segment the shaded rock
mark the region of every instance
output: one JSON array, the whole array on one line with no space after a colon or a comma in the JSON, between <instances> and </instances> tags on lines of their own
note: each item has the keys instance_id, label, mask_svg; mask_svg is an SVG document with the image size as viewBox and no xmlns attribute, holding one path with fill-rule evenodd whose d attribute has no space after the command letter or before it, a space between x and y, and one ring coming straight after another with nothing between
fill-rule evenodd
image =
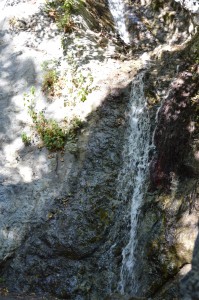
<instances>
[{"instance_id":1,"label":"shaded rock","mask_svg":"<svg viewBox=\"0 0 199 300\"><path fill-rule=\"evenodd\" d=\"M193 72L185 71L179 75L177 79L173 82L168 96L161 108L159 114L159 123L155 132L154 141L157 153L153 159L151 165L151 176L152 188L169 188L170 185L175 176L188 177L194 176L194 167L188 166L186 168L185 158L191 150L190 139L193 134L194 128L191 129L190 115L194 115L196 112L196 108L191 100L198 90L199 78Z\"/></svg>"},{"instance_id":2,"label":"shaded rock","mask_svg":"<svg viewBox=\"0 0 199 300\"><path fill-rule=\"evenodd\" d=\"M125 127L125 123L117 125L117 120L123 118L129 93L129 86L115 96L109 96L103 103L89 118L87 128L84 129L84 134L79 137L78 150L78 162L71 170L68 183L68 193L62 199L55 199L54 203L49 205L47 219L39 224L32 230L31 235L27 235L25 243L19 247L12 262L4 263L6 272L2 272L9 290L20 292L23 286L23 292L36 292L37 294L48 293L64 299L78 299L81 295L82 299L87 299L87 292L94 299L100 299L106 295L109 289L109 261L110 249L113 243L110 232L115 223L117 203L115 202L116 196L116 185L118 170L121 164L120 158Z\"/></svg>"},{"instance_id":3,"label":"shaded rock","mask_svg":"<svg viewBox=\"0 0 199 300\"><path fill-rule=\"evenodd\" d=\"M191 270L182 280L180 285L181 299L186 300L191 300L198 299L199 297L199 253L198 248L199 250L199 238L198 236L195 244L192 262L192 266Z\"/></svg>"},{"instance_id":4,"label":"shaded rock","mask_svg":"<svg viewBox=\"0 0 199 300\"><path fill-rule=\"evenodd\" d=\"M115 294L113 294L109 296L104 299L105 300L146 300L146 298L134 297L130 297L127 295Z\"/></svg>"}]
</instances>

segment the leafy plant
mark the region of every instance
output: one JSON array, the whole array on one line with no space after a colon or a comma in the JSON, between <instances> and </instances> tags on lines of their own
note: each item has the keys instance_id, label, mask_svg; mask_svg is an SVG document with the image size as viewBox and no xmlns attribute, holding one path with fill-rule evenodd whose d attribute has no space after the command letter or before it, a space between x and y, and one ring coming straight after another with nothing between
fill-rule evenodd
<instances>
[{"instance_id":1,"label":"leafy plant","mask_svg":"<svg viewBox=\"0 0 199 300\"><path fill-rule=\"evenodd\" d=\"M56 0L52 1L47 1L46 6L46 10L50 17L52 17L56 22L59 29L64 30L64 32L68 32L69 31L74 27L74 23L72 19L72 14L76 13L80 8L83 1L81 0Z\"/></svg>"},{"instance_id":2,"label":"leafy plant","mask_svg":"<svg viewBox=\"0 0 199 300\"><path fill-rule=\"evenodd\" d=\"M89 72L86 77L81 73L76 73L73 80L74 84L78 91L77 93L78 97L82 102L86 101L87 97L92 91L91 85L93 82L93 78L91 74Z\"/></svg>"},{"instance_id":3,"label":"leafy plant","mask_svg":"<svg viewBox=\"0 0 199 300\"><path fill-rule=\"evenodd\" d=\"M93 77L89 70L81 70L78 66L73 55L67 55L67 61L68 65L66 69L62 69L61 71L55 71L59 66L59 61L55 60L44 61L41 66L45 73L42 86L42 91L48 96L53 97L58 96L58 97L62 96L65 98L64 103L65 107L68 104L76 105L79 100L83 102L87 100L87 96L97 88L92 86L93 81Z\"/></svg>"},{"instance_id":4,"label":"leafy plant","mask_svg":"<svg viewBox=\"0 0 199 300\"><path fill-rule=\"evenodd\" d=\"M73 130L76 130L82 127L83 123L83 121L77 117L74 117L71 122L71 128L72 126Z\"/></svg>"},{"instance_id":5,"label":"leafy plant","mask_svg":"<svg viewBox=\"0 0 199 300\"><path fill-rule=\"evenodd\" d=\"M31 143L31 139L27 134L23 132L21 135L22 141L25 145L26 146L30 145Z\"/></svg>"},{"instance_id":6,"label":"leafy plant","mask_svg":"<svg viewBox=\"0 0 199 300\"><path fill-rule=\"evenodd\" d=\"M24 93L24 99L23 97L24 103L25 108L27 105L29 116L30 114L31 118L33 113L34 115L33 111L34 113L35 101L35 91L36 91L34 86L33 86L30 88L30 92L28 93Z\"/></svg>"},{"instance_id":7,"label":"leafy plant","mask_svg":"<svg viewBox=\"0 0 199 300\"><path fill-rule=\"evenodd\" d=\"M13 29L16 27L17 23L17 18L15 17L13 17L9 19L9 26Z\"/></svg>"},{"instance_id":8,"label":"leafy plant","mask_svg":"<svg viewBox=\"0 0 199 300\"><path fill-rule=\"evenodd\" d=\"M50 151L63 150L66 140L70 140L74 139L76 135L79 128L82 127L83 123L78 117L74 117L70 122L66 120L65 121L66 126L60 126L57 121L51 119L47 119L43 111L37 112L35 108L35 89L36 88L32 87L29 94L24 95L25 106L27 106L29 114L32 120L34 127L42 141L44 146ZM30 138L24 133L22 133L22 139L24 143L30 143Z\"/></svg>"},{"instance_id":9,"label":"leafy plant","mask_svg":"<svg viewBox=\"0 0 199 300\"><path fill-rule=\"evenodd\" d=\"M49 96L54 96L55 92L55 84L57 83L58 79L58 74L56 70L51 70L53 69L49 70L45 73L44 78L42 85L42 91Z\"/></svg>"},{"instance_id":10,"label":"leafy plant","mask_svg":"<svg viewBox=\"0 0 199 300\"><path fill-rule=\"evenodd\" d=\"M49 120L45 117L43 112L38 113L34 113L33 121L35 125L35 128L47 149L51 151L63 149L66 139L66 134L64 131L55 120L49 119Z\"/></svg>"},{"instance_id":11,"label":"leafy plant","mask_svg":"<svg viewBox=\"0 0 199 300\"><path fill-rule=\"evenodd\" d=\"M29 114L32 119L35 128L37 132L44 144L50 151L59 150L63 148L65 143L66 138L66 134L63 128L60 127L58 123L54 120L51 119L49 120L45 117L44 112L37 112L35 109L35 88L31 87L30 93L26 94L24 94L24 98L25 106L27 105ZM28 137L23 133L22 135L22 139L26 142Z\"/></svg>"},{"instance_id":12,"label":"leafy plant","mask_svg":"<svg viewBox=\"0 0 199 300\"><path fill-rule=\"evenodd\" d=\"M70 70L67 70L67 73L65 74L66 82L66 86L68 93L67 98L68 98L65 102L65 107L68 99L68 101L73 103L74 104L78 102L79 101L84 102L87 100L87 96L94 90L97 88L92 86L93 80L92 74L88 71L86 71L82 72L81 70L77 68L77 66L73 63Z\"/></svg>"},{"instance_id":13,"label":"leafy plant","mask_svg":"<svg viewBox=\"0 0 199 300\"><path fill-rule=\"evenodd\" d=\"M48 71L56 68L56 66L57 68L59 64L59 60L55 59L52 59L48 60L44 60L41 65L43 71L47 72Z\"/></svg>"},{"instance_id":14,"label":"leafy plant","mask_svg":"<svg viewBox=\"0 0 199 300\"><path fill-rule=\"evenodd\" d=\"M0 277L0 283L4 283L5 281L6 280L2 277Z\"/></svg>"}]
</instances>

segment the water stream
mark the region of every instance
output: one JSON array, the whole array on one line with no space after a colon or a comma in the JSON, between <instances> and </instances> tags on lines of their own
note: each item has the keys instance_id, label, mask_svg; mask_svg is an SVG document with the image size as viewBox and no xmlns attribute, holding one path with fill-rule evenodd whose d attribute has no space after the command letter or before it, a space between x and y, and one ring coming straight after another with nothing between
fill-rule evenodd
<instances>
[{"instance_id":1,"label":"water stream","mask_svg":"<svg viewBox=\"0 0 199 300\"><path fill-rule=\"evenodd\" d=\"M149 169L149 152L152 146L151 143L151 132L150 120L146 103L146 99L144 93L144 83L143 79L146 71L142 71L134 78L132 85L130 98L129 117L129 121L125 145L123 153L123 166L118 179L118 197L123 200L126 205L131 202L130 213L127 217L130 221L130 232L129 241L122 253L122 264L119 284L118 289L122 294L135 295L138 289L138 286L135 271L135 265L137 261L135 254L136 244L136 236L138 228L138 221L139 211L142 204L146 188L146 181ZM130 44L130 35L127 29L126 20L128 12L124 0L108 0L110 11L112 13L116 28L121 38L126 44Z\"/></svg>"},{"instance_id":2,"label":"water stream","mask_svg":"<svg viewBox=\"0 0 199 300\"><path fill-rule=\"evenodd\" d=\"M137 227L139 212L143 199L146 188L146 180L148 175L149 155L149 151L151 147L150 121L147 107L146 106L146 100L144 94L144 84L143 79L145 72L143 71L137 75L132 84L130 99L129 118L129 123L125 147L123 153L123 167L119 176L119 182L118 193L120 198L123 197L125 202L127 203L131 202L130 215L131 224L130 225L130 233L129 242L123 250L122 257L123 255L119 286L118 288L122 294L136 294L137 288L136 275L134 271L134 267L136 262L135 252L136 244L136 234L138 229Z\"/></svg>"},{"instance_id":3,"label":"water stream","mask_svg":"<svg viewBox=\"0 0 199 300\"><path fill-rule=\"evenodd\" d=\"M126 24L126 19L127 11L126 9L124 0L108 0L109 8L114 20L115 25L118 32L121 38L124 42L125 44L129 44L131 43L130 38L129 32L128 32Z\"/></svg>"}]
</instances>

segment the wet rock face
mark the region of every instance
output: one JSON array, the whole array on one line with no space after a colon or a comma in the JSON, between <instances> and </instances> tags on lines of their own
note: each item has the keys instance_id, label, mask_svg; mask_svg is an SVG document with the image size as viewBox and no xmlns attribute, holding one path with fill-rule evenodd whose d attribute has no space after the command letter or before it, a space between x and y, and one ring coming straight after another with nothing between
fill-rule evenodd
<instances>
[{"instance_id":1,"label":"wet rock face","mask_svg":"<svg viewBox=\"0 0 199 300\"><path fill-rule=\"evenodd\" d=\"M199 202L198 183L199 165L196 153L198 148L197 109L198 105L195 101L199 86L198 81L197 68L193 67L192 72L188 71L183 72L174 80L169 89L169 93L162 105L158 115L158 119L154 137L156 151L151 164L149 183L149 189L140 213L137 237L137 242L136 257L137 261L135 272L138 284L136 295L151 297L156 300L179 298L180 286L180 282L191 267L192 253L194 245L198 232L198 210ZM197 285L197 279L196 270L198 265L197 254L197 243L195 249L195 258L193 261L193 269L188 277L182 281L182 295L188 285L190 285L187 294L191 295L192 283L194 287L194 293L198 294ZM190 297L182 299L198 299Z\"/></svg>"},{"instance_id":2,"label":"wet rock face","mask_svg":"<svg viewBox=\"0 0 199 300\"><path fill-rule=\"evenodd\" d=\"M191 145L190 140L194 132L196 124L194 121L194 115L196 115L196 108L194 103L191 99L197 92L199 83L198 76L196 76L197 68L194 72L184 71L178 77L172 84L170 92L167 98L164 102L159 113L159 119L157 128L155 132L154 141L156 148L156 154L151 163L151 178L152 188L163 188L168 189L174 177L193 177L196 171L194 166L189 165L186 161L186 156L191 150ZM193 116L192 121L189 116Z\"/></svg>"},{"instance_id":3,"label":"wet rock face","mask_svg":"<svg viewBox=\"0 0 199 300\"><path fill-rule=\"evenodd\" d=\"M3 274L10 290L17 292L29 292L33 291L39 294L49 293L65 299L88 299L87 295L93 299L100 299L109 292L109 270L110 266L109 255L113 241L110 232L118 218L116 220L116 182L121 162L121 156L125 126L124 112L128 101L129 87L118 92L118 96L109 96L102 105L88 120L89 124L83 134L79 137L77 157L76 163L70 173L68 184L68 192L63 199L55 199L54 203L48 207L48 219L37 223L36 227L27 235L26 240L16 252L12 261L7 263Z\"/></svg>"},{"instance_id":4,"label":"wet rock face","mask_svg":"<svg viewBox=\"0 0 199 300\"><path fill-rule=\"evenodd\" d=\"M197 180L187 180L178 184L178 191L175 193L169 193L165 194L159 192L155 194L150 193L146 194L145 202L141 210L139 225L139 229L142 228L142 232L138 231L138 243L136 251L136 256L137 262L135 270L138 282L138 289L136 295L141 296L152 297L152 299L171 299L179 297L179 283L184 276L189 271L192 258L192 253L195 241L198 231L198 211L199 200L197 190Z\"/></svg>"}]
</instances>

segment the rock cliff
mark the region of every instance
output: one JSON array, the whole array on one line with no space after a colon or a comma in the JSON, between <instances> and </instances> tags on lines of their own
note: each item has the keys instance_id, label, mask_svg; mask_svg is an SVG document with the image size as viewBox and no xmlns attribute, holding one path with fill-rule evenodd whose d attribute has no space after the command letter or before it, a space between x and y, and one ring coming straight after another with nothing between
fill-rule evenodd
<instances>
[{"instance_id":1,"label":"rock cliff","mask_svg":"<svg viewBox=\"0 0 199 300\"><path fill-rule=\"evenodd\" d=\"M198 89L199 85L198 54L199 46L197 10L191 11L176 1L124 1L126 10L125 23L131 37L131 44L126 46L116 32L108 1L85 1L80 11L75 13L70 22L71 29L60 32L60 24L56 25L56 11L52 5L47 12L42 1L24 2L11 1L3 3L2 9L0 44L1 57L0 61L1 79L0 105L2 113L0 117L1 131L0 224L0 295L23 299L34 298L88 300L115 299L152 299L163 300L180 299L180 288L183 300L198 299L198 245L195 241L198 233L199 161ZM123 251L130 238L132 196L136 167L123 176L125 180L132 180L125 195L123 190L118 191L125 151L129 138L129 108L132 91L138 74L143 74L146 108L150 121L150 148L145 193L137 215L134 278L137 287L133 289L130 282L122 292L120 286ZM45 114L44 127L48 124L47 118L54 118L57 124L67 124L68 128L65 147L51 152L42 143L38 128L39 120L34 111ZM40 66L47 59L50 69L57 72L54 78L59 79L50 95L42 92L46 69ZM31 141L21 142L21 133L25 130L31 134ZM83 86L92 72L93 85ZM68 97L74 86L80 93ZM191 266L194 245L194 258ZM66 59L71 62L65 66ZM65 70L72 70L70 74Z\"/></svg>"}]
</instances>

